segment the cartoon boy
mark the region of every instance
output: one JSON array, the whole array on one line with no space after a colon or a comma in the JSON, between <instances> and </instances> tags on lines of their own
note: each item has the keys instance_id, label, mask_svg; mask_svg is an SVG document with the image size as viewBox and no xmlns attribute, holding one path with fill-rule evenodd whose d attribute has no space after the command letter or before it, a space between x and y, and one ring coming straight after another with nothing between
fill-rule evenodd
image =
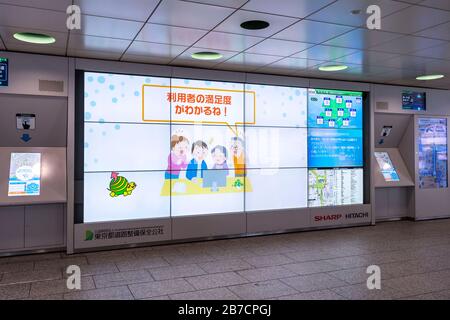
<instances>
[{"instance_id":1,"label":"cartoon boy","mask_svg":"<svg viewBox=\"0 0 450 320\"><path fill-rule=\"evenodd\" d=\"M235 176L238 177L245 177L246 175L245 164L245 150L244 143L243 139L242 139L238 137L232 137L231 140L231 151L233 159L233 162L235 170Z\"/></svg>"},{"instance_id":2,"label":"cartoon boy","mask_svg":"<svg viewBox=\"0 0 450 320\"><path fill-rule=\"evenodd\" d=\"M189 140L184 136L172 135L171 140L171 151L168 157L168 167L165 173L165 179L178 179L181 171L187 167L187 156L189 144Z\"/></svg>"},{"instance_id":3,"label":"cartoon boy","mask_svg":"<svg viewBox=\"0 0 450 320\"><path fill-rule=\"evenodd\" d=\"M228 171L229 169L226 161L227 159L227 151L225 147L220 145L216 145L211 151L211 153L213 160L214 164L212 169L221 169L225 171L227 176L228 175Z\"/></svg>"},{"instance_id":4,"label":"cartoon boy","mask_svg":"<svg viewBox=\"0 0 450 320\"><path fill-rule=\"evenodd\" d=\"M205 161L204 160L206 156L208 151L208 147L206 143L200 140L199 140L192 144L191 152L193 157L189 163L187 167L186 178L189 180L194 180L194 181L198 178L203 178L203 171L208 169Z\"/></svg>"}]
</instances>

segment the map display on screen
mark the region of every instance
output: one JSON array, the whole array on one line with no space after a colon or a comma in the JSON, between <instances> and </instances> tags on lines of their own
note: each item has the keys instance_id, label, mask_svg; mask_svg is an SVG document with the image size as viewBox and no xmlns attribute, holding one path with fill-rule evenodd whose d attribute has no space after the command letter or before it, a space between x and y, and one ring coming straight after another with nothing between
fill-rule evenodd
<instances>
[{"instance_id":1,"label":"map display on screen","mask_svg":"<svg viewBox=\"0 0 450 320\"><path fill-rule=\"evenodd\" d=\"M309 184L308 205L311 207L331 206L344 205L359 204L363 202L363 169L342 169L320 170L311 169L313 170L309 170Z\"/></svg>"}]
</instances>

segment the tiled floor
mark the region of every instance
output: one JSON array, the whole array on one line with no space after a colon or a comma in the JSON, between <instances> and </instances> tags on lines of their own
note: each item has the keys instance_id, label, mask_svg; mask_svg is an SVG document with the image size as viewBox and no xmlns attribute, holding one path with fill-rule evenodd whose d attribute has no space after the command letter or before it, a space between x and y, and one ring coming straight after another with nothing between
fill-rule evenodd
<instances>
[{"instance_id":1,"label":"tiled floor","mask_svg":"<svg viewBox=\"0 0 450 320\"><path fill-rule=\"evenodd\" d=\"M450 219L423 222L399 222L381 223L374 226L287 234L120 250L72 255L58 253L0 258L0 299L450 299ZM74 264L80 266L82 274L82 290L72 291L67 289L65 267ZM373 263L381 267L381 290L368 290L366 268Z\"/></svg>"}]
</instances>

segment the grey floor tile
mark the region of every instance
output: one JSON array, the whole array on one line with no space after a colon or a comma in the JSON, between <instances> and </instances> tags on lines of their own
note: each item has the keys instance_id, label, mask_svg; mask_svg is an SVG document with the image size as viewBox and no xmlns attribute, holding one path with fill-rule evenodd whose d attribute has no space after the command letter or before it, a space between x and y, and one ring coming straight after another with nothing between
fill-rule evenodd
<instances>
[{"instance_id":1,"label":"grey floor tile","mask_svg":"<svg viewBox=\"0 0 450 320\"><path fill-rule=\"evenodd\" d=\"M139 299L137 300L171 300L169 296L168 295L164 295L164 296L151 297Z\"/></svg>"},{"instance_id":2,"label":"grey floor tile","mask_svg":"<svg viewBox=\"0 0 450 320\"><path fill-rule=\"evenodd\" d=\"M404 293L395 289L385 286L384 287L382 283L381 289L375 289L369 290L365 284L357 284L353 285L335 288L329 289L332 291L348 299L355 300L386 300L397 299L403 297Z\"/></svg>"},{"instance_id":3,"label":"grey floor tile","mask_svg":"<svg viewBox=\"0 0 450 320\"><path fill-rule=\"evenodd\" d=\"M195 291L195 288L191 285L184 279L173 279L169 280L157 281L147 283L128 285L134 297L138 299L154 297L186 292L191 291Z\"/></svg>"},{"instance_id":4,"label":"grey floor tile","mask_svg":"<svg viewBox=\"0 0 450 320\"><path fill-rule=\"evenodd\" d=\"M148 282L154 281L149 272L145 270L137 270L133 271L129 271L114 273L105 274L97 275L93 276L94 281L97 288L104 288L109 287L120 286L137 283Z\"/></svg>"},{"instance_id":5,"label":"grey floor tile","mask_svg":"<svg viewBox=\"0 0 450 320\"><path fill-rule=\"evenodd\" d=\"M40 271L21 272L9 273L3 274L2 280L1 280L0 284L8 284L23 283L50 280L62 279L62 271L52 270L49 271L45 270L38 270Z\"/></svg>"},{"instance_id":6,"label":"grey floor tile","mask_svg":"<svg viewBox=\"0 0 450 320\"><path fill-rule=\"evenodd\" d=\"M297 290L297 291L302 292L315 291L325 289L333 288L348 285L344 281L340 280L329 275L324 273L318 273L320 274L315 274L299 276L281 279L281 281Z\"/></svg>"},{"instance_id":7,"label":"grey floor tile","mask_svg":"<svg viewBox=\"0 0 450 320\"><path fill-rule=\"evenodd\" d=\"M250 264L246 262L241 259L225 259L227 260L223 260L210 262L198 263L199 267L209 273L216 273L234 271L249 269L254 268Z\"/></svg>"},{"instance_id":8,"label":"grey floor tile","mask_svg":"<svg viewBox=\"0 0 450 320\"><path fill-rule=\"evenodd\" d=\"M439 291L426 294L417 295L415 296L410 296L403 299L408 300L450 300L450 290L446 290L442 291Z\"/></svg>"},{"instance_id":9,"label":"grey floor tile","mask_svg":"<svg viewBox=\"0 0 450 320\"><path fill-rule=\"evenodd\" d=\"M36 261L34 265L34 269L37 270L46 270L53 269L66 268L71 265L77 265L81 267L83 265L87 264L87 259L84 257L72 257L74 258L56 259L50 260Z\"/></svg>"},{"instance_id":10,"label":"grey floor tile","mask_svg":"<svg viewBox=\"0 0 450 320\"><path fill-rule=\"evenodd\" d=\"M221 288L216 288L183 293L169 295L172 300L236 300L240 298L228 289L223 287Z\"/></svg>"},{"instance_id":11,"label":"grey floor tile","mask_svg":"<svg viewBox=\"0 0 450 320\"><path fill-rule=\"evenodd\" d=\"M160 257L155 257L153 258L136 258L129 260L125 260L117 262L116 261L116 265L120 271L142 270L144 269L162 267L169 266L168 262L164 259Z\"/></svg>"},{"instance_id":12,"label":"grey floor tile","mask_svg":"<svg viewBox=\"0 0 450 320\"><path fill-rule=\"evenodd\" d=\"M109 252L109 254L93 255L95 254L88 255L87 258L88 263L93 265L97 264L101 264L114 263L119 262L136 260L136 256L130 251L122 251L118 252Z\"/></svg>"},{"instance_id":13,"label":"grey floor tile","mask_svg":"<svg viewBox=\"0 0 450 320\"><path fill-rule=\"evenodd\" d=\"M202 254L194 254L190 255L186 254L166 255L163 255L164 259L168 261L170 265L176 266L178 265L197 264L202 262L206 262L215 261L216 259L210 255L201 253Z\"/></svg>"},{"instance_id":14,"label":"grey floor tile","mask_svg":"<svg viewBox=\"0 0 450 320\"><path fill-rule=\"evenodd\" d=\"M222 260L239 259L253 256L257 255L245 248L234 248L232 249L222 249L208 253L208 255L212 257L216 260Z\"/></svg>"},{"instance_id":15,"label":"grey floor tile","mask_svg":"<svg viewBox=\"0 0 450 320\"><path fill-rule=\"evenodd\" d=\"M67 300L133 300L134 298L127 286L123 286L121 287L114 287L97 289L84 291L80 291L64 294L64 299Z\"/></svg>"},{"instance_id":16,"label":"grey floor tile","mask_svg":"<svg viewBox=\"0 0 450 320\"><path fill-rule=\"evenodd\" d=\"M327 252L325 252L321 250L312 250L310 251L298 251L288 252L283 255L285 255L290 258L296 262L304 262L334 258L334 256Z\"/></svg>"},{"instance_id":17,"label":"grey floor tile","mask_svg":"<svg viewBox=\"0 0 450 320\"><path fill-rule=\"evenodd\" d=\"M384 280L381 284L382 286L392 288L396 290L405 293L401 296L411 296L430 293L434 291L442 291L450 288L449 280L438 276L430 274L417 274L403 277Z\"/></svg>"},{"instance_id":18,"label":"grey floor tile","mask_svg":"<svg viewBox=\"0 0 450 320\"><path fill-rule=\"evenodd\" d=\"M0 274L4 273L19 272L28 272L33 270L34 266L34 262L19 262L15 263L10 263L0 264Z\"/></svg>"},{"instance_id":19,"label":"grey floor tile","mask_svg":"<svg viewBox=\"0 0 450 320\"><path fill-rule=\"evenodd\" d=\"M165 267L150 269L148 270L149 272L155 280L166 280L170 279L188 277L202 275L206 274L206 272L202 270L199 266L195 264L190 265L174 266L169 267Z\"/></svg>"},{"instance_id":20,"label":"grey floor tile","mask_svg":"<svg viewBox=\"0 0 450 320\"><path fill-rule=\"evenodd\" d=\"M292 295L298 293L297 291L278 280L270 280L268 281L239 285L228 287L231 291L237 295L242 299L247 300L252 300L271 299L276 298L281 296Z\"/></svg>"},{"instance_id":21,"label":"grey floor tile","mask_svg":"<svg viewBox=\"0 0 450 320\"><path fill-rule=\"evenodd\" d=\"M9 263L33 262L38 261L49 260L60 259L61 257L61 253L46 253L42 254L24 255L18 256L0 257L0 264Z\"/></svg>"},{"instance_id":22,"label":"grey floor tile","mask_svg":"<svg viewBox=\"0 0 450 320\"><path fill-rule=\"evenodd\" d=\"M303 293L280 297L277 299L282 300L342 300L345 298L328 289L323 290L315 291L314 291Z\"/></svg>"},{"instance_id":23,"label":"grey floor tile","mask_svg":"<svg viewBox=\"0 0 450 320\"><path fill-rule=\"evenodd\" d=\"M339 270L341 268L321 260L317 261L310 261L283 265L283 267L293 272L298 275L304 275L318 273L326 272L335 270Z\"/></svg>"},{"instance_id":24,"label":"grey floor tile","mask_svg":"<svg viewBox=\"0 0 450 320\"><path fill-rule=\"evenodd\" d=\"M82 276L89 276L103 274L119 272L119 270L115 264L113 263L108 263L102 264L98 263L100 264L95 264L91 265L91 264L80 265L80 271ZM71 273L67 273L67 269L65 268L60 268L62 272L64 278L66 278L71 275Z\"/></svg>"},{"instance_id":25,"label":"grey floor tile","mask_svg":"<svg viewBox=\"0 0 450 320\"><path fill-rule=\"evenodd\" d=\"M60 280L51 280L45 281L35 282L31 284L30 297L35 297L48 296L66 293L72 292L76 292L78 290L71 290L67 288L67 279L62 279ZM95 289L95 286L92 277L81 277L81 290L88 290Z\"/></svg>"},{"instance_id":26,"label":"grey floor tile","mask_svg":"<svg viewBox=\"0 0 450 320\"><path fill-rule=\"evenodd\" d=\"M291 259L284 255L278 254L274 255L269 255L259 256L244 258L243 260L247 262L255 267L263 267L281 265L285 264L292 263L295 261Z\"/></svg>"},{"instance_id":27,"label":"grey floor tile","mask_svg":"<svg viewBox=\"0 0 450 320\"><path fill-rule=\"evenodd\" d=\"M237 273L243 277L251 282L259 282L269 280L295 276L296 274L282 266L270 266L272 267L267 267L251 269L247 270L237 271Z\"/></svg>"},{"instance_id":28,"label":"grey floor tile","mask_svg":"<svg viewBox=\"0 0 450 320\"><path fill-rule=\"evenodd\" d=\"M343 257L331 259L323 260L326 262L330 264L334 265L343 269L349 268L360 267L366 267L373 264L368 257L360 256L352 256L348 257Z\"/></svg>"},{"instance_id":29,"label":"grey floor tile","mask_svg":"<svg viewBox=\"0 0 450 320\"><path fill-rule=\"evenodd\" d=\"M31 296L27 298L21 299L22 300L64 300L64 295L62 294L51 294L53 295L39 296Z\"/></svg>"},{"instance_id":30,"label":"grey floor tile","mask_svg":"<svg viewBox=\"0 0 450 320\"><path fill-rule=\"evenodd\" d=\"M254 254L259 256L262 255L272 255L295 251L295 249L282 244L275 245L267 244L261 244L263 245L259 245L252 247L248 248L247 252L248 251Z\"/></svg>"},{"instance_id":31,"label":"grey floor tile","mask_svg":"<svg viewBox=\"0 0 450 320\"><path fill-rule=\"evenodd\" d=\"M351 284L366 283L370 275L366 272L368 268L364 267L356 267L358 268L345 269L329 272L327 273L334 277L346 282L346 283ZM381 271L381 280L392 278L392 276L385 271L383 267L380 267Z\"/></svg>"},{"instance_id":32,"label":"grey floor tile","mask_svg":"<svg viewBox=\"0 0 450 320\"><path fill-rule=\"evenodd\" d=\"M381 272L382 276L387 273L390 277L394 277L396 278L415 274L419 274L427 272L427 268L422 265L419 261L415 260L409 260L411 261L397 262L393 262L380 265Z\"/></svg>"},{"instance_id":33,"label":"grey floor tile","mask_svg":"<svg viewBox=\"0 0 450 320\"><path fill-rule=\"evenodd\" d=\"M30 284L26 284L24 283L22 284L4 285L0 285L0 300L4 300L17 299L25 298L29 296L30 288Z\"/></svg>"},{"instance_id":34,"label":"grey floor tile","mask_svg":"<svg viewBox=\"0 0 450 320\"><path fill-rule=\"evenodd\" d=\"M224 273L220 273L210 274L185 278L192 286L198 290L214 288L219 287L229 286L239 284L246 283L249 281L234 272L226 272Z\"/></svg>"},{"instance_id":35,"label":"grey floor tile","mask_svg":"<svg viewBox=\"0 0 450 320\"><path fill-rule=\"evenodd\" d=\"M102 264L97 264L91 265L89 264L80 266L80 269L82 276L95 275L110 273L119 272L119 271L115 263L106 263Z\"/></svg>"}]
</instances>

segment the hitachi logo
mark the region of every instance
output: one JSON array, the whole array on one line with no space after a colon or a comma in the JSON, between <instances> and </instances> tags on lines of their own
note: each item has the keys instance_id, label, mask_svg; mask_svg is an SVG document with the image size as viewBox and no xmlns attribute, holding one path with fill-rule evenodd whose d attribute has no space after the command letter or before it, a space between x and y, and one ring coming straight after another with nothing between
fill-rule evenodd
<instances>
[{"instance_id":1,"label":"hitachi logo","mask_svg":"<svg viewBox=\"0 0 450 320\"><path fill-rule=\"evenodd\" d=\"M345 215L346 220L347 219L362 218L368 218L369 216L368 212L361 212L359 213L350 213Z\"/></svg>"},{"instance_id":2,"label":"hitachi logo","mask_svg":"<svg viewBox=\"0 0 450 320\"><path fill-rule=\"evenodd\" d=\"M334 220L338 220L343 217L342 216L341 214L334 214L330 215L316 216L314 217L315 221L323 221Z\"/></svg>"}]
</instances>

